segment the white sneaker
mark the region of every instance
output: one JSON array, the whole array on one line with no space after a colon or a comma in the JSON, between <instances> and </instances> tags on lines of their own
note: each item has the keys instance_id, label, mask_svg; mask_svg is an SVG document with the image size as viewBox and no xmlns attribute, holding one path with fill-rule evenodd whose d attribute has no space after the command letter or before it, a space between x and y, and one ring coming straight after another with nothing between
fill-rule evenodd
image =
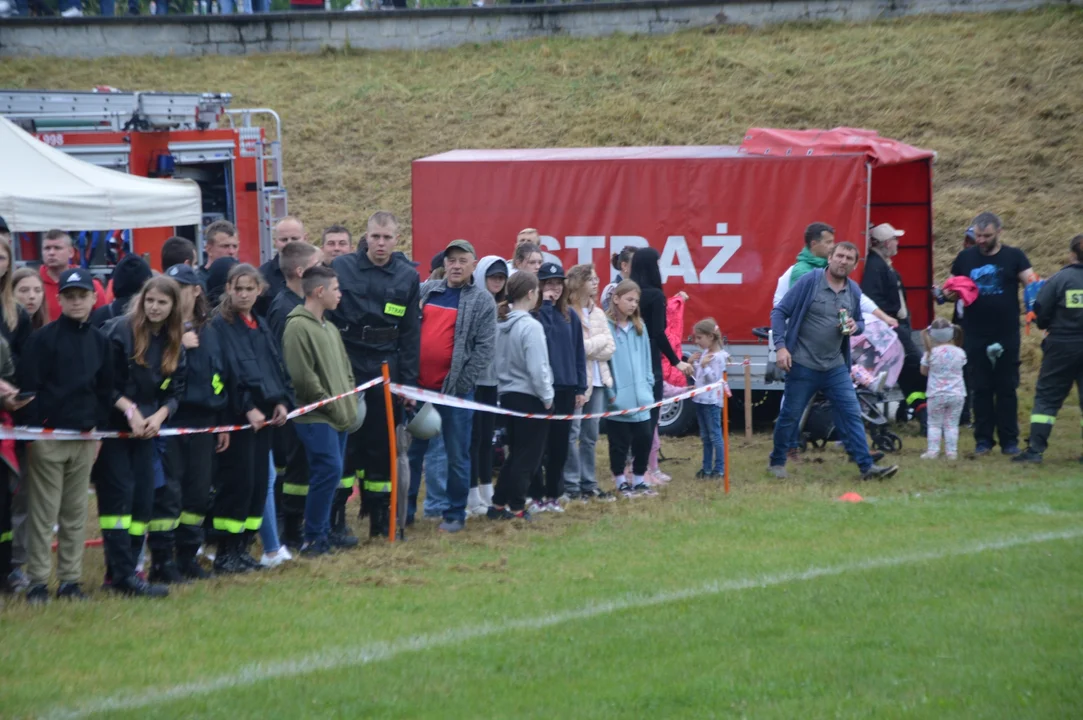
<instances>
[{"instance_id":1,"label":"white sneaker","mask_svg":"<svg viewBox=\"0 0 1083 720\"><path fill-rule=\"evenodd\" d=\"M935 453L927 451L921 455L921 459L928 460L933 460L937 459L939 453Z\"/></svg>"},{"instance_id":2,"label":"white sneaker","mask_svg":"<svg viewBox=\"0 0 1083 720\"><path fill-rule=\"evenodd\" d=\"M548 512L562 513L566 512L558 500L552 500L547 502L545 506Z\"/></svg>"},{"instance_id":3,"label":"white sneaker","mask_svg":"<svg viewBox=\"0 0 1083 720\"><path fill-rule=\"evenodd\" d=\"M292 560L293 556L285 546L281 546L278 551L272 554L263 554L260 560L261 567L274 568L279 566L288 561Z\"/></svg>"},{"instance_id":4,"label":"white sneaker","mask_svg":"<svg viewBox=\"0 0 1083 720\"><path fill-rule=\"evenodd\" d=\"M82 9L76 7L74 8L69 8L61 12L61 16L65 18L78 18L83 17L83 13Z\"/></svg>"},{"instance_id":5,"label":"white sneaker","mask_svg":"<svg viewBox=\"0 0 1083 720\"><path fill-rule=\"evenodd\" d=\"M489 506L485 505L480 502L468 506L466 511L468 516L483 516L487 514Z\"/></svg>"},{"instance_id":6,"label":"white sneaker","mask_svg":"<svg viewBox=\"0 0 1083 720\"><path fill-rule=\"evenodd\" d=\"M533 515L549 511L549 507L547 503L534 501L529 504L527 509L530 514Z\"/></svg>"}]
</instances>

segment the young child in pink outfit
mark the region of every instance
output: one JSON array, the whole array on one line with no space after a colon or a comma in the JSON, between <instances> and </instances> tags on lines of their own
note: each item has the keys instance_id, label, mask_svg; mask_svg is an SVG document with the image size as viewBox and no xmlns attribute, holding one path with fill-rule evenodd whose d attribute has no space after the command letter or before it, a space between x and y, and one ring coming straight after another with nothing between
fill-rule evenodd
<instances>
[{"instance_id":1,"label":"young child in pink outfit","mask_svg":"<svg viewBox=\"0 0 1083 720\"><path fill-rule=\"evenodd\" d=\"M963 372L967 357L962 348L962 329L941 318L937 318L922 334L926 352L921 361L921 370L928 378L926 394L928 417L927 451L920 457L924 459L935 459L939 455L942 436L948 460L956 460L958 449L959 422L966 394Z\"/></svg>"}]
</instances>

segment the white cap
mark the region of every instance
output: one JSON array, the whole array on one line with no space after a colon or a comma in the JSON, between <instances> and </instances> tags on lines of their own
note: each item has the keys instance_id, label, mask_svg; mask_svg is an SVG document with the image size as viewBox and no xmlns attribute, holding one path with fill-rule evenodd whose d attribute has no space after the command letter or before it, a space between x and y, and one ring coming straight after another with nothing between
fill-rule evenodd
<instances>
[{"instance_id":1,"label":"white cap","mask_svg":"<svg viewBox=\"0 0 1083 720\"><path fill-rule=\"evenodd\" d=\"M883 223L872 228L870 232L870 237L875 240L882 243L890 240L896 238L903 236L905 232L901 230L897 230L891 225L887 223Z\"/></svg>"}]
</instances>

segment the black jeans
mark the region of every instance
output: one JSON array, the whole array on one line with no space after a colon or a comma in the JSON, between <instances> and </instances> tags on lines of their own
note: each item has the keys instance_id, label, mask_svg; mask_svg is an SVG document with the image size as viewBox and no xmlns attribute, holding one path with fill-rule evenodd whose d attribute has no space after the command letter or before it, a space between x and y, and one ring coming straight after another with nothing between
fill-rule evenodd
<instances>
[{"instance_id":1,"label":"black jeans","mask_svg":"<svg viewBox=\"0 0 1083 720\"><path fill-rule=\"evenodd\" d=\"M529 495L536 500L545 499L555 500L564 494L564 479L563 470L566 463L570 447L571 421L550 420L543 462L537 469L532 479ZM555 388L553 406L550 412L554 414L572 414L575 410L575 388Z\"/></svg>"},{"instance_id":2,"label":"black jeans","mask_svg":"<svg viewBox=\"0 0 1083 720\"><path fill-rule=\"evenodd\" d=\"M476 411L473 416L470 457L471 465L471 488L493 483L493 448L492 443L496 416L492 413ZM493 386L476 386L474 400L479 403L496 406L498 397L497 388Z\"/></svg>"},{"instance_id":3,"label":"black jeans","mask_svg":"<svg viewBox=\"0 0 1083 720\"><path fill-rule=\"evenodd\" d=\"M262 523L269 475L269 458L272 442L272 428L268 426L256 433L250 429L232 433L229 448L219 456L219 465L216 480L217 493L214 500L214 530L237 535L247 530L251 532L259 529Z\"/></svg>"},{"instance_id":4,"label":"black jeans","mask_svg":"<svg viewBox=\"0 0 1083 720\"><path fill-rule=\"evenodd\" d=\"M167 485L155 491L154 518L176 518L178 522L174 537L176 547L198 547L204 540L203 523L210 509L211 483L217 461L216 446L218 437L210 432L186 436L174 436L166 438L165 465ZM216 418L212 415L208 415L202 419L192 418L177 426L196 427L214 426Z\"/></svg>"},{"instance_id":5,"label":"black jeans","mask_svg":"<svg viewBox=\"0 0 1083 720\"><path fill-rule=\"evenodd\" d=\"M650 420L635 422L620 421L619 419L609 419L606 425L609 447L610 470L618 487L623 480L627 458L630 450L632 455L633 475L642 476L646 473L653 436L653 431Z\"/></svg>"},{"instance_id":6,"label":"black jeans","mask_svg":"<svg viewBox=\"0 0 1083 720\"><path fill-rule=\"evenodd\" d=\"M994 429L1001 448L1017 446L1019 438L1017 388L1019 384L1020 347L1018 335L1014 339L1000 340L1005 350L994 365L988 357L986 347L997 340L968 339L965 345L971 384L968 389L972 399L974 434L977 446L994 447Z\"/></svg>"},{"instance_id":7,"label":"black jeans","mask_svg":"<svg viewBox=\"0 0 1083 720\"><path fill-rule=\"evenodd\" d=\"M508 508L514 512L524 509L528 485L541 463L551 422L545 420L507 417L507 431L509 447L509 456L502 467L493 498L493 505ZM535 396L517 393L507 393L500 396L501 406L509 410L527 413L546 413L545 408L540 399Z\"/></svg>"},{"instance_id":8,"label":"black jeans","mask_svg":"<svg viewBox=\"0 0 1083 720\"><path fill-rule=\"evenodd\" d=\"M142 545L152 514L154 495L154 448L152 440L104 439L92 471L108 569L113 578L124 579L134 574L137 554Z\"/></svg>"},{"instance_id":9,"label":"black jeans","mask_svg":"<svg viewBox=\"0 0 1083 720\"><path fill-rule=\"evenodd\" d=\"M272 444L277 474L275 505L278 513L285 517L303 518L304 514L309 483L309 468L304 447L298 437L292 421L273 429Z\"/></svg>"}]
</instances>

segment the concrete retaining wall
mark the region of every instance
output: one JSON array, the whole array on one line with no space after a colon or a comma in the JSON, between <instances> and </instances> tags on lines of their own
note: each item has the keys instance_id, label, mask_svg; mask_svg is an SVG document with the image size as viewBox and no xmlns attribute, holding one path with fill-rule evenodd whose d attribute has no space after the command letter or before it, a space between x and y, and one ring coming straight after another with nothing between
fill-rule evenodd
<instances>
[{"instance_id":1,"label":"concrete retaining wall","mask_svg":"<svg viewBox=\"0 0 1083 720\"><path fill-rule=\"evenodd\" d=\"M1050 4L1039 0L737 0L724 1L682 0L656 1L439 9L380 12L282 14L200 17L192 16L0 20L0 58L47 56L87 58L111 56L173 56L234 55L276 52L315 53L327 48L405 49L412 50L550 36L593 37L614 34L654 34L721 24L763 25L782 22L827 20L860 21L920 14L1022 10ZM1078 4L1082 0L1057 0L1056 4Z\"/></svg>"}]
</instances>

